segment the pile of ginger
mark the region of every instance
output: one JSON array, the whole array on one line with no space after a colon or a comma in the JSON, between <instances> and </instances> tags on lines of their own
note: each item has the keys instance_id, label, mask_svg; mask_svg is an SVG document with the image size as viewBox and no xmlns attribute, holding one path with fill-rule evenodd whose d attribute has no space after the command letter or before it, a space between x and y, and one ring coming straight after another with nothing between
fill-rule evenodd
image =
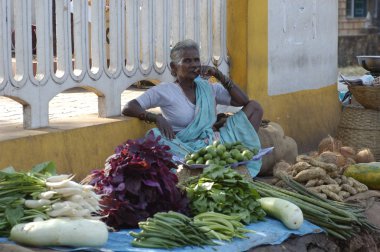
<instances>
[{"instance_id":1,"label":"pile of ginger","mask_svg":"<svg viewBox=\"0 0 380 252\"><path fill-rule=\"evenodd\" d=\"M274 179L272 183L277 186L287 188L285 183L280 177L287 176L304 185L310 191L315 193L321 197L327 199L331 199L337 201L343 201L349 197L368 190L366 185L350 177L346 177L344 174L345 169L350 165L358 163L367 163L376 161L370 149L364 148L357 151L353 148L349 146L342 146L340 141L329 136L321 141L318 147L318 151L312 152L306 155L298 155L294 164L290 164L284 161L280 161L274 166L273 171Z\"/></svg>"}]
</instances>

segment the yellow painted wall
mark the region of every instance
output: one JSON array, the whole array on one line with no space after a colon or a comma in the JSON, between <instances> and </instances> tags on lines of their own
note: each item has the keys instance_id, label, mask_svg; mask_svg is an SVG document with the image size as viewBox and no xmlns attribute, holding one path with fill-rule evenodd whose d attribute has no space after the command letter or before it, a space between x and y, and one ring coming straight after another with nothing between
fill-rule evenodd
<instances>
[{"instance_id":1,"label":"yellow painted wall","mask_svg":"<svg viewBox=\"0 0 380 252\"><path fill-rule=\"evenodd\" d=\"M12 166L17 170L29 171L34 165L47 161L55 161L59 174L76 174L76 180L81 180L94 169L104 168L104 162L107 157L114 153L115 147L129 139L133 139L141 137L153 125L142 123L136 118L121 118L111 122L85 127L67 130L52 130L48 133L22 137L11 140L1 141L0 144L0 169L10 166Z\"/></svg>"},{"instance_id":2,"label":"yellow painted wall","mask_svg":"<svg viewBox=\"0 0 380 252\"><path fill-rule=\"evenodd\" d=\"M268 1L256 0L238 0L240 1L228 0L228 32L227 41L228 51L232 58L231 71L231 77L241 85L247 92L251 99L257 100L264 107L264 118L279 123L283 128L286 135L290 136L296 140L300 152L315 150L320 140L329 134L334 136L339 122L341 110L341 105L338 99L336 83L332 83L327 87L319 89L302 91L288 94L272 96L268 96Z\"/></svg>"}]
</instances>

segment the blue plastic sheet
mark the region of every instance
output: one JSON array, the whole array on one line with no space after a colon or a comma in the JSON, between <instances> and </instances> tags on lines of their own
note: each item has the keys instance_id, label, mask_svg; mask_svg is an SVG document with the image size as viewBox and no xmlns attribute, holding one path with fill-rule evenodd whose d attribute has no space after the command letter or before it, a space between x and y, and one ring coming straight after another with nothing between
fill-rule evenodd
<instances>
[{"instance_id":1,"label":"blue plastic sheet","mask_svg":"<svg viewBox=\"0 0 380 252\"><path fill-rule=\"evenodd\" d=\"M108 241L103 248L71 248L57 247L51 248L59 251L74 251L119 252L125 252L129 251L138 252L161 252L165 251L184 252L226 252L224 251L233 252L237 252L244 251L262 245L273 245L280 244L292 234L300 236L313 233L319 233L323 231L321 228L305 220L300 229L296 230L291 230L285 227L280 221L270 218L266 218L266 220L248 225L245 227L256 232L254 233L247 233L248 239L235 239L230 242L221 242L224 244L217 246L191 247L189 246L170 250L166 249L151 249L132 247L130 243L134 238L129 235L129 231L134 231L138 233L139 229L122 230L122 231L110 233ZM0 242L11 243L8 239L0 238Z\"/></svg>"}]
</instances>

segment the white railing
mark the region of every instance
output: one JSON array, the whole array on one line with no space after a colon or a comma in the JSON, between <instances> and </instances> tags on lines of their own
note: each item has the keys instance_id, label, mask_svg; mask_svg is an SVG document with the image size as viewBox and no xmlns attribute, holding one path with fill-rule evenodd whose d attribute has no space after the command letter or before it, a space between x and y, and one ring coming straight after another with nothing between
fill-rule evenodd
<instances>
[{"instance_id":1,"label":"white railing","mask_svg":"<svg viewBox=\"0 0 380 252\"><path fill-rule=\"evenodd\" d=\"M169 68L169 49L178 41L190 37L201 45L201 59L204 64L215 65L224 73L228 73L226 45L226 0L220 0L54 0L0 0L0 95L14 99L23 105L23 119L25 128L37 128L49 125L49 101L62 91L75 87L83 87L98 94L98 111L100 117L118 116L121 112L121 93L132 84L142 80L162 81L172 79Z\"/></svg>"}]
</instances>

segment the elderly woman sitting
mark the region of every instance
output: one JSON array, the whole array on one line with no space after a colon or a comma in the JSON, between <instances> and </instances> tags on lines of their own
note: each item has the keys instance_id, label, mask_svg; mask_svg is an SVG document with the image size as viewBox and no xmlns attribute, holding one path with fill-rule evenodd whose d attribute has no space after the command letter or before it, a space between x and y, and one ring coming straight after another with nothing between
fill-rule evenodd
<instances>
[{"instance_id":1,"label":"elderly woman sitting","mask_svg":"<svg viewBox=\"0 0 380 252\"><path fill-rule=\"evenodd\" d=\"M186 154L194 152L210 144L216 139L222 143L239 141L249 148L260 148L260 142L257 134L263 115L263 110L257 101L249 100L247 95L229 78L213 67L201 66L199 49L198 44L191 40L185 40L177 43L172 49L170 54L172 75L176 78L174 82L164 82L151 88L135 99L128 102L123 109L122 113L127 116L137 117L146 121L154 122L157 127L152 129L155 136L162 135L161 142L170 146L172 154L183 158ZM222 127L216 131L212 129L217 119L216 108L217 104L242 107L238 112L228 118ZM261 162L249 162L248 168L252 176L257 175L261 166ZM159 107L163 114L154 114L146 111L155 107ZM214 77L220 82L213 84L200 77Z\"/></svg>"}]
</instances>

